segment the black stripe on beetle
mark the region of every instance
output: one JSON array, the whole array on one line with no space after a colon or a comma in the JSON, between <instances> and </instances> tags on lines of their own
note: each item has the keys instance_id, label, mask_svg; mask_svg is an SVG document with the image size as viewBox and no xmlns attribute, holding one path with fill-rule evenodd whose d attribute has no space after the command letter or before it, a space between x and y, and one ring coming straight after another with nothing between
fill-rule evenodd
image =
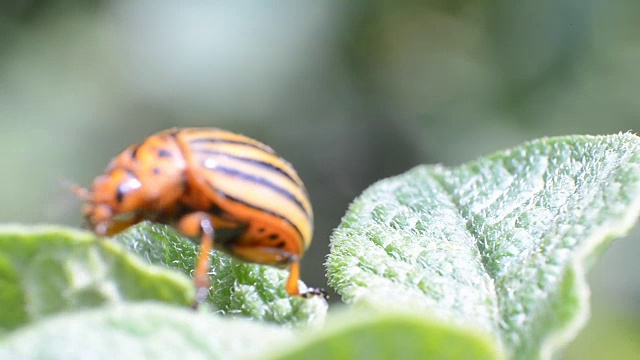
<instances>
[{"instance_id":1,"label":"black stripe on beetle","mask_svg":"<svg viewBox=\"0 0 640 360\"><path fill-rule=\"evenodd\" d=\"M284 216L276 212L262 208L246 202L240 199L226 194L216 189L213 189L218 191L219 194L223 196L230 201L234 202L258 211L263 212L270 215L282 220L292 227L296 232L299 236L302 243L304 238L299 228L288 219Z\"/></svg>"},{"instance_id":2,"label":"black stripe on beetle","mask_svg":"<svg viewBox=\"0 0 640 360\"><path fill-rule=\"evenodd\" d=\"M231 168L217 165L213 167L208 167L204 164L202 165L209 170L226 174L231 176L240 178L257 184L262 185L282 195L291 201L304 213L307 218L309 218L309 214L308 212L300 200L293 194L287 190L277 185L266 179Z\"/></svg>"},{"instance_id":3,"label":"black stripe on beetle","mask_svg":"<svg viewBox=\"0 0 640 360\"><path fill-rule=\"evenodd\" d=\"M212 156L219 156L254 165L261 167L267 170L274 171L282 175L291 181L298 186L303 187L300 181L295 179L286 169L282 168L270 163L256 159L234 155L221 151L205 149L193 149L195 153ZM279 159L283 161L285 160Z\"/></svg>"},{"instance_id":4,"label":"black stripe on beetle","mask_svg":"<svg viewBox=\"0 0 640 360\"><path fill-rule=\"evenodd\" d=\"M204 138L200 138L194 139L189 141L189 145L191 146L199 144L230 144L243 145L249 147L255 148L266 152L270 154L275 154L275 152L269 147L265 145L248 142L239 140L235 140L220 138L206 137Z\"/></svg>"}]
</instances>

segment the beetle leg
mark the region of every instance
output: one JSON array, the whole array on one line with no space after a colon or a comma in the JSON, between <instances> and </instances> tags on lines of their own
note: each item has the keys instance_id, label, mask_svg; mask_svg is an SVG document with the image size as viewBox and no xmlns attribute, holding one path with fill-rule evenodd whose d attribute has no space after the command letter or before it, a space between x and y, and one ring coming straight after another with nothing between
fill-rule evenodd
<instances>
[{"instance_id":1,"label":"beetle leg","mask_svg":"<svg viewBox=\"0 0 640 360\"><path fill-rule=\"evenodd\" d=\"M322 296L327 299L326 293L320 288L308 288L305 292L301 292L299 288L300 266L299 261L299 257L294 255L287 251L270 247L266 247L246 246L234 244L234 246L226 250L235 257L246 261L254 263L274 265L276 266L289 264L289 276L285 286L287 293L292 296L308 298L314 296Z\"/></svg>"},{"instance_id":2,"label":"beetle leg","mask_svg":"<svg viewBox=\"0 0 640 360\"><path fill-rule=\"evenodd\" d=\"M286 283L286 292L292 296L301 296L299 289L299 284L298 286L300 268L299 265L299 260L296 258L291 261L290 267L290 271L288 279Z\"/></svg>"},{"instance_id":3,"label":"beetle leg","mask_svg":"<svg viewBox=\"0 0 640 360\"><path fill-rule=\"evenodd\" d=\"M305 292L300 295L304 298L308 298L316 296L320 296L327 300L329 299L329 296L323 288L313 288L309 287Z\"/></svg>"},{"instance_id":4,"label":"beetle leg","mask_svg":"<svg viewBox=\"0 0 640 360\"><path fill-rule=\"evenodd\" d=\"M208 275L211 261L210 256L213 249L213 242L214 230L209 219L203 219L201 223L202 237L201 244L194 275L194 280L196 288L196 296L194 301L193 308L195 309L203 302L207 299L209 291L210 280Z\"/></svg>"},{"instance_id":5,"label":"beetle leg","mask_svg":"<svg viewBox=\"0 0 640 360\"><path fill-rule=\"evenodd\" d=\"M109 224L103 232L105 236L112 236L119 233L136 224L143 220L139 217L136 217L128 220L118 221L114 221ZM100 230L95 232L100 233Z\"/></svg>"},{"instance_id":6,"label":"beetle leg","mask_svg":"<svg viewBox=\"0 0 640 360\"><path fill-rule=\"evenodd\" d=\"M290 272L289 277L286 284L286 291L292 296L299 296L304 298L308 298L314 296L322 296L325 300L329 298L323 288L309 288L304 292L300 292L298 283L300 270L299 261L297 258L292 258L290 265Z\"/></svg>"},{"instance_id":7,"label":"beetle leg","mask_svg":"<svg viewBox=\"0 0 640 360\"><path fill-rule=\"evenodd\" d=\"M204 212L196 212L186 215L181 218L178 224L179 231L188 236L195 237L200 236L201 240L200 249L193 276L196 289L196 294L194 302L192 306L195 309L208 298L210 281L208 275L210 267L210 254L213 248L214 240L214 229L210 218L208 214Z\"/></svg>"}]
</instances>

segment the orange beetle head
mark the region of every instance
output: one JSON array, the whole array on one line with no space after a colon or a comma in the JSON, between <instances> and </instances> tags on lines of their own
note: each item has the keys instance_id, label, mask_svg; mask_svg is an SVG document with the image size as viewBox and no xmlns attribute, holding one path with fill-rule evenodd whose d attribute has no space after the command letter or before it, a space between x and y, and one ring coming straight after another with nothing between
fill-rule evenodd
<instances>
[{"instance_id":1,"label":"orange beetle head","mask_svg":"<svg viewBox=\"0 0 640 360\"><path fill-rule=\"evenodd\" d=\"M105 174L96 177L90 190L76 186L71 189L84 201L83 214L89 225L99 236L112 235L144 219L154 220L159 215L176 205L176 201L184 191L184 176L185 162L176 143L166 136L152 136L140 145L132 145L119 154L109 165Z\"/></svg>"},{"instance_id":2,"label":"orange beetle head","mask_svg":"<svg viewBox=\"0 0 640 360\"><path fill-rule=\"evenodd\" d=\"M94 181L91 191L75 186L71 189L85 201L82 211L87 223L100 236L111 235L120 231L132 224L134 219L139 216L139 212L143 209L145 202L141 181L133 173L121 168L115 168L106 174L98 176Z\"/></svg>"}]
</instances>

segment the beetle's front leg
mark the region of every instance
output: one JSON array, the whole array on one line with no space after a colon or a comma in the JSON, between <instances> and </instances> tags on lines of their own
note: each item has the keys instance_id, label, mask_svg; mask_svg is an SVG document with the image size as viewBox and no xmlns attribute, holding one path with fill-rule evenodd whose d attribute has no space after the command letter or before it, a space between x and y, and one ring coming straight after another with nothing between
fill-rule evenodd
<instances>
[{"instance_id":1,"label":"beetle's front leg","mask_svg":"<svg viewBox=\"0 0 640 360\"><path fill-rule=\"evenodd\" d=\"M200 250L195 267L194 276L193 276L196 289L196 294L194 302L192 306L195 309L208 298L210 280L208 275L210 266L210 254L213 248L214 240L214 229L209 215L204 212L195 212L186 215L181 218L177 225L179 230L184 234L190 237L201 237Z\"/></svg>"},{"instance_id":2,"label":"beetle's front leg","mask_svg":"<svg viewBox=\"0 0 640 360\"><path fill-rule=\"evenodd\" d=\"M96 233L106 236L112 236L118 234L123 231L136 224L137 224L143 220L141 217L134 217L130 219L117 221L113 221L102 229L98 227L95 228Z\"/></svg>"}]
</instances>

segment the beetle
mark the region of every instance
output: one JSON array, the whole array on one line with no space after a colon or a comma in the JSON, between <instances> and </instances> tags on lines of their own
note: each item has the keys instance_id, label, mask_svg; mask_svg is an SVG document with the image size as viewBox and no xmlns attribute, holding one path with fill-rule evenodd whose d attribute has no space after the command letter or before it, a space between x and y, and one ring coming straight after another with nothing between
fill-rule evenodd
<instances>
[{"instance_id":1,"label":"beetle","mask_svg":"<svg viewBox=\"0 0 640 360\"><path fill-rule=\"evenodd\" d=\"M74 191L84 202L82 212L89 227L99 236L110 236L144 220L171 225L184 235L201 243L194 273L196 291L195 308L208 297L210 253L214 248L247 262L290 268L285 288L289 295L306 297L325 294L322 289L310 288L301 293L298 285L300 261L311 242L313 227L313 213L307 192L299 176L289 163L277 155L272 148L247 136L216 128L173 128L153 134L139 144L129 146L111 161L103 174L95 178L90 189L75 186Z\"/></svg>"}]
</instances>

